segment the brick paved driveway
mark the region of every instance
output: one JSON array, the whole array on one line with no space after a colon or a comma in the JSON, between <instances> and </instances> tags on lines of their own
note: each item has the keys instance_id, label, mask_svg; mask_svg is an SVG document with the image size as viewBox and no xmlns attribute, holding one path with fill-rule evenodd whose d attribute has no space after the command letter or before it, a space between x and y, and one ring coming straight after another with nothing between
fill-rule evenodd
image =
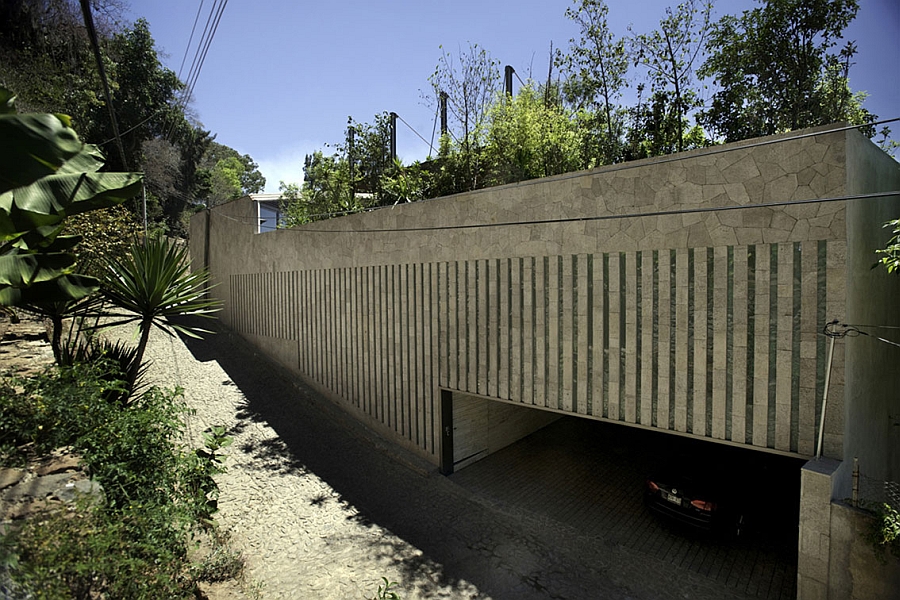
<instances>
[{"instance_id":1,"label":"brick paved driveway","mask_svg":"<svg viewBox=\"0 0 900 600\"><path fill-rule=\"evenodd\" d=\"M451 480L474 493L489 497L502 504L536 513L573 527L606 543L638 551L755 597L773 599L793 599L796 595L796 517L791 515L775 515L786 507L797 504L796 490L772 492L751 489L750 493L758 494L761 502L756 527L743 539L727 541L672 528L649 514L642 502L644 479L654 463L685 442L681 438L620 426L567 417L499 452L452 475ZM773 463L776 468L798 469L802 462L769 455L753 454L753 459ZM772 509L767 509L763 502L772 502ZM765 517L763 526L759 517Z\"/></svg>"}]
</instances>

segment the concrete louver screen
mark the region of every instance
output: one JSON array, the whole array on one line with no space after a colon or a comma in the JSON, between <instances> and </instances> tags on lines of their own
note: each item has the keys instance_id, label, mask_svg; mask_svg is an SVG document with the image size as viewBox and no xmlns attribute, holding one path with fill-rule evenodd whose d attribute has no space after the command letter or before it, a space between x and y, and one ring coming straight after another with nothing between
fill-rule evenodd
<instances>
[{"instance_id":1,"label":"concrete louver screen","mask_svg":"<svg viewBox=\"0 0 900 600\"><path fill-rule=\"evenodd\" d=\"M230 306L239 333L296 341L299 371L431 455L439 452L439 387L555 411L630 423L808 456L814 453L825 379L827 339L818 333L823 322L844 312L846 241L813 240L805 242L469 260L230 275ZM843 345L837 345L829 395L843 397Z\"/></svg>"}]
</instances>

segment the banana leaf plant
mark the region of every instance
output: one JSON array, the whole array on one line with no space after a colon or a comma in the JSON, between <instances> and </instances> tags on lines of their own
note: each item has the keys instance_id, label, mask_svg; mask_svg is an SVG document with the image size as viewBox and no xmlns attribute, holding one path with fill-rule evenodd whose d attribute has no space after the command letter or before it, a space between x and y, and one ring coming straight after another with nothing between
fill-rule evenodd
<instances>
[{"instance_id":1,"label":"banana leaf plant","mask_svg":"<svg viewBox=\"0 0 900 600\"><path fill-rule=\"evenodd\" d=\"M187 247L181 244L171 243L160 236L140 242L135 242L126 256L111 261L103 277L102 292L105 298L122 311L113 315L113 319L104 324L108 326L137 323L139 335L137 353L128 383L133 385L141 365L151 330L155 327L169 335L179 332L190 337L199 338L201 333L211 333L202 328L171 322L169 317L194 316L210 318L221 308L221 302L206 295L210 272L204 269L192 272L187 257Z\"/></svg>"},{"instance_id":2,"label":"banana leaf plant","mask_svg":"<svg viewBox=\"0 0 900 600\"><path fill-rule=\"evenodd\" d=\"M66 217L91 210L112 206L135 196L140 191L142 175L136 173L105 173L99 171L103 164L103 156L96 147L83 144L72 127L68 116L57 114L17 114L13 94L0 86L0 306L14 306L78 300L96 292L99 287L99 280L75 273L76 257L72 251L81 237L60 235Z\"/></svg>"}]
</instances>

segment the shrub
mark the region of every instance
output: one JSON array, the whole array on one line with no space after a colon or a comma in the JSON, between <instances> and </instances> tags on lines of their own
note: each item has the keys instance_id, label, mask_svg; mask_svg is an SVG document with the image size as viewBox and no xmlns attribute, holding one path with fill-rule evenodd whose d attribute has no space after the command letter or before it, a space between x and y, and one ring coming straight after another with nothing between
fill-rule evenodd
<instances>
[{"instance_id":1,"label":"shrub","mask_svg":"<svg viewBox=\"0 0 900 600\"><path fill-rule=\"evenodd\" d=\"M25 460L24 452L42 454L60 446L71 446L81 455L92 477L104 487L103 503L82 503L78 507L31 519L14 532L12 551L2 553L17 596L39 598L179 598L192 596L197 578L239 572L242 562L224 547L218 549L213 562L203 568L190 567L187 548L197 532L214 530L213 516L219 491L212 475L224 472L222 449L232 441L220 426L207 432L205 448L188 450L177 443L187 409L180 390L150 389L126 406L110 400L109 392L124 388L116 362L103 361L51 369L32 379L10 377L0 380L0 445L5 463ZM3 540L8 551L10 540Z\"/></svg>"}]
</instances>

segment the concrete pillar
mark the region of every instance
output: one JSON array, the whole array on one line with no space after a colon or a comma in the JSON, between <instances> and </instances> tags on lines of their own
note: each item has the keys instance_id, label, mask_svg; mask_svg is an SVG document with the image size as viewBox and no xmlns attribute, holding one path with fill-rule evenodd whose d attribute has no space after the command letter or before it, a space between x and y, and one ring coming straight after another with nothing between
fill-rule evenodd
<instances>
[{"instance_id":1,"label":"concrete pillar","mask_svg":"<svg viewBox=\"0 0 900 600\"><path fill-rule=\"evenodd\" d=\"M832 493L835 475L842 462L826 458L821 458L808 461L801 470L801 483L798 558L798 600L827 600L831 549L831 527Z\"/></svg>"}]
</instances>

